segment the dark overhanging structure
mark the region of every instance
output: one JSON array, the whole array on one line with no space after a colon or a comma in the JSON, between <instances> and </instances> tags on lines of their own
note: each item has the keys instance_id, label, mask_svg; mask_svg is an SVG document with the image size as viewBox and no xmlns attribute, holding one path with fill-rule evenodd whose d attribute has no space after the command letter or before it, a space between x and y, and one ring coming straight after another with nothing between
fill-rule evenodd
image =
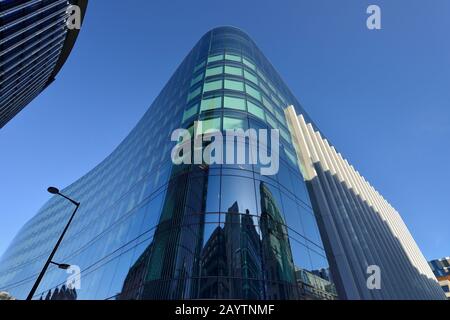
<instances>
[{"instance_id":1,"label":"dark overhanging structure","mask_svg":"<svg viewBox=\"0 0 450 320\"><path fill-rule=\"evenodd\" d=\"M13 0L0 3L0 129L4 126L28 104L52 83L66 61L74 46L80 30L76 29L69 30L66 25L66 20L68 16L67 9L70 5L77 5L81 10L81 20L83 20L88 2L88 0L52 0L48 1L36 0Z\"/></svg>"}]
</instances>

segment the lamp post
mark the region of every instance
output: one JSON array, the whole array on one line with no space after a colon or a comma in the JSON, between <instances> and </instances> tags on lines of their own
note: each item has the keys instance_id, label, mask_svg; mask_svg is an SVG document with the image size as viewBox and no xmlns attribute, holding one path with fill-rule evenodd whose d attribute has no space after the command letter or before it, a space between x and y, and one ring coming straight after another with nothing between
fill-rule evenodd
<instances>
[{"instance_id":1,"label":"lamp post","mask_svg":"<svg viewBox=\"0 0 450 320\"><path fill-rule=\"evenodd\" d=\"M70 225L81 203L75 201L61 193L57 188L53 187L48 187L47 191L52 194L58 195L68 200L76 206L69 220L57 242L51 253L48 258L44 266L37 279L28 295L27 300L32 300L33 297L38 287L50 264L53 264L57 266L61 269L67 270L71 266L67 264L61 264L53 262L52 260L58 248L64 237L66 232Z\"/></svg>"}]
</instances>

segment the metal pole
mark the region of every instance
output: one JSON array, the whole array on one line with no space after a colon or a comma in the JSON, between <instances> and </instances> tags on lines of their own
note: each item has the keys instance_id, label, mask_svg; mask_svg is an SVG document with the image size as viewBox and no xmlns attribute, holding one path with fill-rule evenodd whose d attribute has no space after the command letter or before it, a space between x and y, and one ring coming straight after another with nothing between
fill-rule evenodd
<instances>
[{"instance_id":1,"label":"metal pole","mask_svg":"<svg viewBox=\"0 0 450 320\"><path fill-rule=\"evenodd\" d=\"M60 195L67 199L76 205L76 207L63 231L56 244L46 262L36 281L28 295L27 300L32 300L33 297L39 285L49 266L59 246L63 239L65 234L71 223L80 205L80 203L76 202L69 198L61 194L58 195Z\"/></svg>"}]
</instances>

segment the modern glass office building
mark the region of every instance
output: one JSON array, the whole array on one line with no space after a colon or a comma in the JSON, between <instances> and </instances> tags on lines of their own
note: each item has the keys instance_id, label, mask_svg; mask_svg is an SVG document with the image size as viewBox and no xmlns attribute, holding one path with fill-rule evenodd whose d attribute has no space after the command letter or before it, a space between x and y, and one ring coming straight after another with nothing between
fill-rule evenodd
<instances>
[{"instance_id":1,"label":"modern glass office building","mask_svg":"<svg viewBox=\"0 0 450 320\"><path fill-rule=\"evenodd\" d=\"M0 5L0 129L4 126L53 81L65 62L73 47L79 32L77 29L68 30L66 22L69 15L68 8L70 4L77 5L81 10L81 18L83 17L87 4L87 0L1 0Z\"/></svg>"},{"instance_id":2,"label":"modern glass office building","mask_svg":"<svg viewBox=\"0 0 450 320\"><path fill-rule=\"evenodd\" d=\"M67 273L53 266L49 268L34 299L292 299L381 298L375 294L360 297L353 295L348 285L360 280L360 269L348 273L341 267L344 250L339 251L330 242L328 225L323 223L326 212L317 206L318 199L306 163L302 162L298 131L291 114L301 115L313 130L317 129L275 70L247 34L233 27L220 27L207 32L186 57L139 123L111 155L90 172L62 191L81 203L80 209L53 261L79 266L81 273L81 287L73 289L66 288ZM203 130L260 129L278 129L280 134L279 169L276 175L261 175L261 164L195 164L174 165L170 155L175 143L170 140L175 129L184 128L193 133L200 122ZM73 208L64 198L54 196L20 231L0 261L0 291L6 291L18 298L26 297ZM391 285L400 287L404 283L402 279ZM390 260L392 252L387 251L385 260Z\"/></svg>"}]
</instances>

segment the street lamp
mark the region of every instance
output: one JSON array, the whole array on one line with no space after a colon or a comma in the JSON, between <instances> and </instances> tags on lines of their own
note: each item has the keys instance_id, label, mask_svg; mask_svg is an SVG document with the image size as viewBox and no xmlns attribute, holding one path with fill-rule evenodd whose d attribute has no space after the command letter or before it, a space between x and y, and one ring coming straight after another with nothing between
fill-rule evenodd
<instances>
[{"instance_id":1,"label":"street lamp","mask_svg":"<svg viewBox=\"0 0 450 320\"><path fill-rule=\"evenodd\" d=\"M47 191L52 194L58 195L68 200L76 206L69 220L57 242L46 262L36 281L28 295L27 300L32 300L33 297L38 287L50 264L55 264L58 268L66 270L70 268L70 265L66 264L60 264L52 261L53 258L59 246L63 239L65 234L71 223L81 203L75 201L61 193L58 188L52 187L48 187Z\"/></svg>"}]
</instances>

